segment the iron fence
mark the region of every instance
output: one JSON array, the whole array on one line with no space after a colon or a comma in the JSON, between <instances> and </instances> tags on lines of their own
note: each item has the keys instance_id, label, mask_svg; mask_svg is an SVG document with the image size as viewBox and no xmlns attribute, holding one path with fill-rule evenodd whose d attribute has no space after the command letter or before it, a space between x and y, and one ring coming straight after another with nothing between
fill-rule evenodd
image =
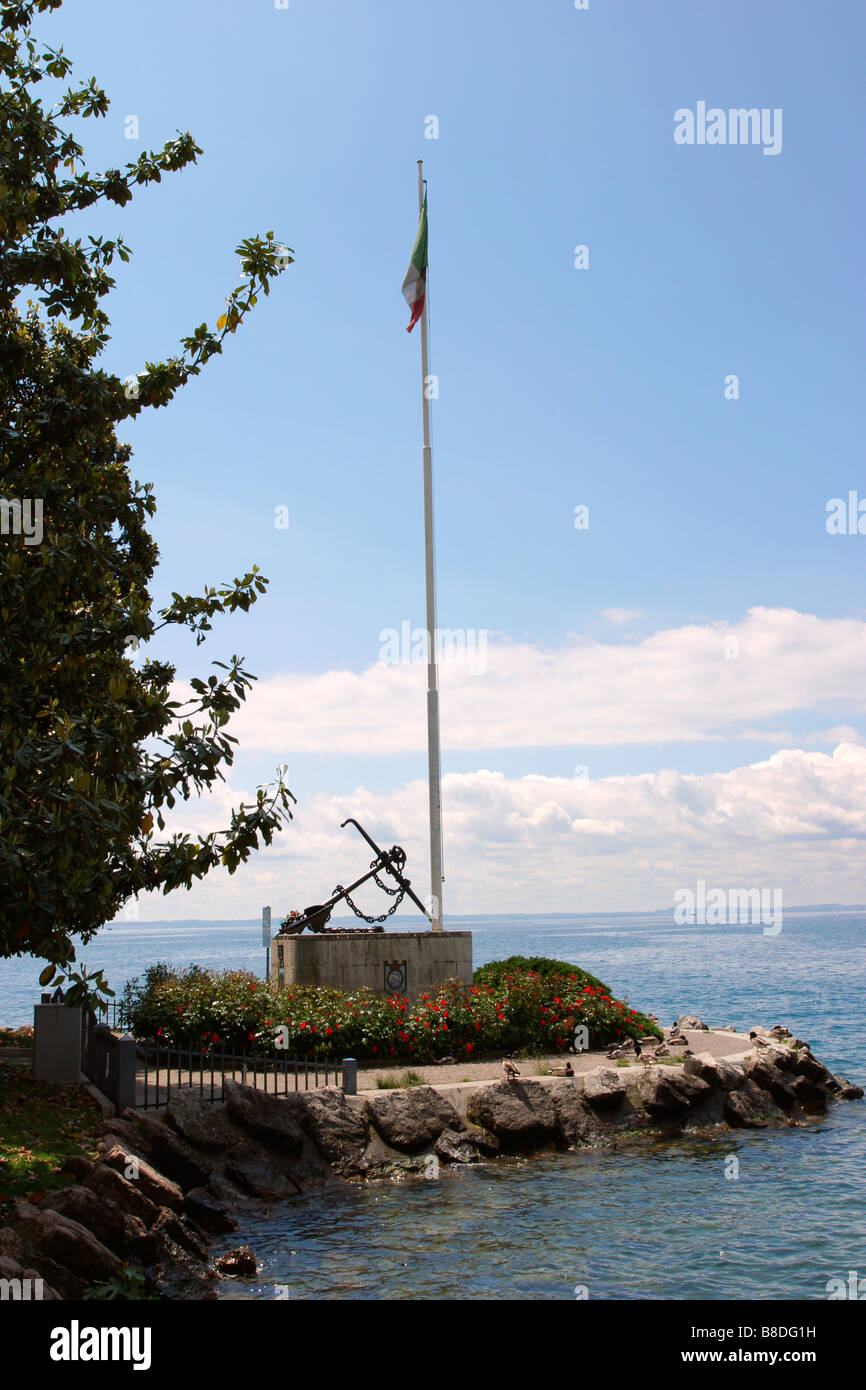
<instances>
[{"instance_id":1,"label":"iron fence","mask_svg":"<svg viewBox=\"0 0 866 1390\"><path fill-rule=\"evenodd\" d=\"M357 1093L357 1064L353 1058L305 1058L255 1050L234 1051L223 1048L169 1045L137 1041L122 1030L126 1022L121 1005L115 1003L102 1010L103 1022L84 1011L82 1022L82 1070L115 1103L119 1114L126 1107L145 1110L165 1106L177 1092L191 1093L210 1103L223 1102L225 1079L277 1096L312 1091L333 1085L352 1095Z\"/></svg>"}]
</instances>

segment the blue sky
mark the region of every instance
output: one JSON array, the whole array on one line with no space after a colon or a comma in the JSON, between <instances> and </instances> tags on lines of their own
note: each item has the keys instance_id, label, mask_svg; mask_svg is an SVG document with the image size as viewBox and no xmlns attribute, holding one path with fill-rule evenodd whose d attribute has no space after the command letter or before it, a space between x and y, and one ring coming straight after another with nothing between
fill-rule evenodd
<instances>
[{"instance_id":1,"label":"blue sky","mask_svg":"<svg viewBox=\"0 0 866 1390\"><path fill-rule=\"evenodd\" d=\"M105 364L123 376L170 352L192 325L215 321L236 278L239 239L272 228L298 258L219 359L168 410L145 414L130 430L135 475L156 485L159 599L260 566L272 583L252 615L223 622L199 651L179 638L160 646L184 678L236 650L271 689L281 722L252 711L231 786L246 791L285 761L301 807L283 846L230 885L238 917L256 912L262 891L333 877L341 842L327 828L339 808L364 804L374 823L423 851L423 688L414 712L420 741L401 731L391 754L375 739L312 736L309 721L334 691L333 727L351 725L363 699L391 719L379 672L342 701L338 673L377 666L381 629L424 624L418 341L399 291L416 228L416 159L429 179L431 362L441 392L433 410L440 627L487 631L493 654L484 680L514 689L515 720L477 744L443 673L443 758L457 808L478 792L478 770L502 773L508 786L465 832L490 871L480 890L456 843L455 911L496 910L503 851L492 828L513 819L527 777L550 778L523 816L519 851L563 888L546 910L664 906L671 887L703 872L785 875L798 842L780 807L838 771L832 749L846 745L845 777L862 778L865 536L828 536L825 503L866 485L862 456L862 53L866 19L858 7L737 0L724 6L555 1L294 0L282 11L270 0L152 0L144 7L89 0L40 21L40 33L64 44L81 76L95 73L113 101L107 121L85 124L91 167L117 165L189 128L205 151L197 167L80 221L81 231L121 232L135 253L112 298L113 339ZM584 842L598 816L573 798L633 794L641 779L668 770L700 787L718 814L717 782L782 751L799 751L795 784L767 781L761 821L767 858L738 860L749 827L739 826L729 849L678 825L668 878L638 864L657 862L632 800L606 809L603 851ZM862 826L838 814L858 801L853 785L823 785L806 836L810 878L790 884L797 901L863 900ZM676 145L674 111L711 106L782 109L782 147ZM693 633L734 633L745 622L762 672L728 719L733 663L720 660L721 699L702 725L688 711L707 697L706 671L695 683ZM531 686L529 651L546 652L559 705L573 643L586 644L586 683L547 731ZM671 719L644 719L642 644L662 641ZM224 883L141 911L143 916L220 916ZM554 847L539 808L557 804L574 832ZM769 620L748 626L748 610L814 615L817 628ZM611 714L610 728L583 716L590 689ZM582 765L608 786L558 785ZM589 506L589 530L574 530L576 505ZM140 141L124 138L126 116L139 118ZM589 247L589 269L574 268L576 245ZM290 508L289 530L273 526L278 505ZM739 376L739 400L723 394L729 373ZM438 117L438 139L424 138L428 116Z\"/></svg>"}]
</instances>

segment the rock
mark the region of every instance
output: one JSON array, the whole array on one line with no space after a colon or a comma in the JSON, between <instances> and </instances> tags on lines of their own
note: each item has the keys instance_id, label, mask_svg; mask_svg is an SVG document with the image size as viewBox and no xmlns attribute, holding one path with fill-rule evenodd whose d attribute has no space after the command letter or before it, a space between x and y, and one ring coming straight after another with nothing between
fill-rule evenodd
<instances>
[{"instance_id":1,"label":"rock","mask_svg":"<svg viewBox=\"0 0 866 1390\"><path fill-rule=\"evenodd\" d=\"M726 1094L723 1107L724 1118L731 1127L765 1127L779 1112L774 1098L748 1078L740 1089Z\"/></svg>"},{"instance_id":2,"label":"rock","mask_svg":"<svg viewBox=\"0 0 866 1390\"><path fill-rule=\"evenodd\" d=\"M583 1098L593 1109L606 1111L614 1109L620 1105L626 1095L626 1085L615 1069L602 1069L588 1074L583 1079Z\"/></svg>"},{"instance_id":3,"label":"rock","mask_svg":"<svg viewBox=\"0 0 866 1390\"><path fill-rule=\"evenodd\" d=\"M570 1147L586 1147L596 1144L604 1132L604 1127L598 1115L587 1106L580 1091L574 1085L558 1087L552 1093L559 1132L564 1142Z\"/></svg>"},{"instance_id":4,"label":"rock","mask_svg":"<svg viewBox=\"0 0 866 1390\"><path fill-rule=\"evenodd\" d=\"M150 1226L158 1215L159 1205L145 1196L136 1183L126 1180L118 1171L104 1164L97 1164L92 1166L92 1171L84 1180L84 1185L99 1197L115 1204L121 1212L141 1221L146 1228Z\"/></svg>"},{"instance_id":5,"label":"rock","mask_svg":"<svg viewBox=\"0 0 866 1390\"><path fill-rule=\"evenodd\" d=\"M863 1099L864 1092L863 1088L849 1082L844 1078L839 1078L840 1087L838 1094L840 1099L848 1100Z\"/></svg>"},{"instance_id":6,"label":"rock","mask_svg":"<svg viewBox=\"0 0 866 1390\"><path fill-rule=\"evenodd\" d=\"M216 1200L205 1188L195 1188L186 1193L184 1200L184 1210L206 1231L212 1234L222 1234L234 1232L238 1229L238 1223L221 1203Z\"/></svg>"},{"instance_id":7,"label":"rock","mask_svg":"<svg viewBox=\"0 0 866 1390\"><path fill-rule=\"evenodd\" d=\"M122 1259L125 1255L126 1240L123 1211L106 1196L99 1196L85 1186L76 1186L62 1189L45 1197L40 1208L53 1210L87 1228L104 1245Z\"/></svg>"},{"instance_id":8,"label":"rock","mask_svg":"<svg viewBox=\"0 0 866 1390\"><path fill-rule=\"evenodd\" d=\"M458 1131L462 1129L462 1122L452 1103L428 1085L382 1092L368 1099L365 1106L366 1114L384 1140L393 1147L413 1151L428 1147L447 1129Z\"/></svg>"},{"instance_id":9,"label":"rock","mask_svg":"<svg viewBox=\"0 0 866 1390\"><path fill-rule=\"evenodd\" d=\"M61 1166L60 1171L71 1175L79 1182L83 1182L92 1172L95 1166L93 1161L81 1155L71 1155L66 1158Z\"/></svg>"},{"instance_id":10,"label":"rock","mask_svg":"<svg viewBox=\"0 0 866 1390\"><path fill-rule=\"evenodd\" d=\"M194 1231L190 1227L185 1220L167 1207L162 1207L151 1231L152 1235L157 1236L163 1232L195 1258L203 1262L207 1261L208 1255L206 1242Z\"/></svg>"},{"instance_id":11,"label":"rock","mask_svg":"<svg viewBox=\"0 0 866 1390\"><path fill-rule=\"evenodd\" d=\"M701 1052L687 1056L683 1066L684 1075L697 1076L711 1087L718 1090L733 1091L743 1084L746 1073L742 1065L730 1062L723 1058L718 1058L708 1052Z\"/></svg>"},{"instance_id":12,"label":"rock","mask_svg":"<svg viewBox=\"0 0 866 1390\"><path fill-rule=\"evenodd\" d=\"M184 1190L207 1183L211 1169L209 1163L198 1154L166 1124L161 1117L149 1114L143 1117L141 1127L141 1144L152 1164L163 1174L174 1181Z\"/></svg>"},{"instance_id":13,"label":"rock","mask_svg":"<svg viewBox=\"0 0 866 1390\"><path fill-rule=\"evenodd\" d=\"M468 1140L466 1134L452 1129L445 1129L438 1136L434 1145L434 1153L444 1162L465 1163L478 1162L481 1158L481 1152L475 1145Z\"/></svg>"},{"instance_id":14,"label":"rock","mask_svg":"<svg viewBox=\"0 0 866 1390\"><path fill-rule=\"evenodd\" d=\"M225 1176L260 1200L271 1201L281 1200L298 1194L301 1188L287 1172L279 1167L265 1148L255 1140L248 1139L240 1141L227 1157L225 1167Z\"/></svg>"},{"instance_id":15,"label":"rock","mask_svg":"<svg viewBox=\"0 0 866 1390\"><path fill-rule=\"evenodd\" d=\"M809 1052L801 1051L797 1057L795 1068L797 1075L804 1077L815 1084L829 1086L833 1084L835 1079L830 1071Z\"/></svg>"},{"instance_id":16,"label":"rock","mask_svg":"<svg viewBox=\"0 0 866 1390\"><path fill-rule=\"evenodd\" d=\"M157 1171L142 1157L118 1143L110 1146L102 1155L104 1165L117 1171L125 1177L129 1174L129 1180L136 1183L143 1194L158 1207L164 1205L176 1210L181 1209L183 1202L183 1192L177 1184Z\"/></svg>"},{"instance_id":17,"label":"rock","mask_svg":"<svg viewBox=\"0 0 866 1390\"><path fill-rule=\"evenodd\" d=\"M111 1116L102 1121L98 1132L111 1143L119 1143L130 1146L133 1150L140 1145L139 1118L137 1112L126 1110L123 1115L130 1118Z\"/></svg>"},{"instance_id":18,"label":"rock","mask_svg":"<svg viewBox=\"0 0 866 1390\"><path fill-rule=\"evenodd\" d=\"M785 1080L779 1070L762 1058L753 1060L748 1069L748 1075L751 1080L762 1089L770 1093L778 1105L785 1110L792 1110L796 1103L796 1095L790 1083Z\"/></svg>"},{"instance_id":19,"label":"rock","mask_svg":"<svg viewBox=\"0 0 866 1390\"><path fill-rule=\"evenodd\" d=\"M707 1082L698 1076L661 1069L654 1069L641 1077L638 1084L642 1102L649 1114L655 1117L680 1115L692 1105L710 1092L711 1088Z\"/></svg>"},{"instance_id":20,"label":"rock","mask_svg":"<svg viewBox=\"0 0 866 1390\"><path fill-rule=\"evenodd\" d=\"M791 1088L795 1096L796 1102L806 1113L823 1113L827 1107L827 1095L825 1090L815 1082L803 1075L796 1075L791 1084Z\"/></svg>"},{"instance_id":21,"label":"rock","mask_svg":"<svg viewBox=\"0 0 866 1390\"><path fill-rule=\"evenodd\" d=\"M247 1245L237 1248L221 1256L216 1262L216 1268L223 1276L244 1279L255 1278L258 1271L257 1261L251 1248Z\"/></svg>"},{"instance_id":22,"label":"rock","mask_svg":"<svg viewBox=\"0 0 866 1390\"><path fill-rule=\"evenodd\" d=\"M775 1045L768 1049L762 1059L782 1072L792 1072L796 1069L797 1053L793 1048L782 1045Z\"/></svg>"},{"instance_id":23,"label":"rock","mask_svg":"<svg viewBox=\"0 0 866 1390\"><path fill-rule=\"evenodd\" d=\"M684 1015L679 1018L674 1026L677 1033L681 1033L685 1029L701 1031L709 1031L708 1026L701 1021L699 1017L692 1015Z\"/></svg>"},{"instance_id":24,"label":"rock","mask_svg":"<svg viewBox=\"0 0 866 1390\"><path fill-rule=\"evenodd\" d=\"M471 1123L464 1126L462 1132L465 1138L483 1153L496 1156L500 1151L500 1142L490 1131Z\"/></svg>"},{"instance_id":25,"label":"rock","mask_svg":"<svg viewBox=\"0 0 866 1390\"><path fill-rule=\"evenodd\" d=\"M319 1151L328 1162L337 1165L356 1162L361 1158L368 1141L368 1126L366 1120L351 1107L339 1088L325 1088L313 1093L299 1093L298 1117L302 1128L311 1138Z\"/></svg>"},{"instance_id":26,"label":"rock","mask_svg":"<svg viewBox=\"0 0 866 1390\"><path fill-rule=\"evenodd\" d=\"M87 1283L102 1282L122 1275L122 1261L86 1227L50 1208L35 1206L27 1201L16 1201L9 1219L10 1224L20 1237L26 1247L47 1257Z\"/></svg>"},{"instance_id":27,"label":"rock","mask_svg":"<svg viewBox=\"0 0 866 1390\"><path fill-rule=\"evenodd\" d=\"M468 1104L468 1115L472 1121L493 1132L506 1149L524 1149L549 1143L554 1139L557 1128L556 1113L550 1092L538 1082L513 1080L499 1082L486 1087L473 1094Z\"/></svg>"},{"instance_id":28,"label":"rock","mask_svg":"<svg viewBox=\"0 0 866 1390\"><path fill-rule=\"evenodd\" d=\"M296 1114L295 1097L278 1097L239 1084L226 1077L223 1089L227 1112L230 1117L258 1138L278 1143L282 1149L294 1156L300 1154L303 1144L303 1133Z\"/></svg>"},{"instance_id":29,"label":"rock","mask_svg":"<svg viewBox=\"0 0 866 1390\"><path fill-rule=\"evenodd\" d=\"M218 1277L215 1271L204 1265L170 1237L164 1229L153 1235L158 1244L158 1258L154 1272L157 1291L165 1297L178 1300L205 1299L217 1298L214 1284Z\"/></svg>"},{"instance_id":30,"label":"rock","mask_svg":"<svg viewBox=\"0 0 866 1390\"><path fill-rule=\"evenodd\" d=\"M45 1280L39 1272L7 1256L0 1255L0 1281L14 1280L19 1281L29 1290L29 1299L38 1299L42 1301L58 1300L60 1296Z\"/></svg>"},{"instance_id":31,"label":"rock","mask_svg":"<svg viewBox=\"0 0 866 1390\"><path fill-rule=\"evenodd\" d=\"M172 1098L167 1107L168 1120L187 1143L204 1150L223 1150L232 1146L237 1140L237 1134L230 1124L224 1111L212 1103L189 1091L178 1091Z\"/></svg>"}]
</instances>

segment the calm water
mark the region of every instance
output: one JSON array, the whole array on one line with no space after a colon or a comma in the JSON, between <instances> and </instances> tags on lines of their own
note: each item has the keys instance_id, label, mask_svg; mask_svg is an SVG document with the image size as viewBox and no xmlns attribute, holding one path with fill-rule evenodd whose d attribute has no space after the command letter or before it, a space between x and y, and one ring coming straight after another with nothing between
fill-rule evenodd
<instances>
[{"instance_id":1,"label":"calm water","mask_svg":"<svg viewBox=\"0 0 866 1390\"><path fill-rule=\"evenodd\" d=\"M243 1297L472 1298L574 1298L576 1285L585 1285L591 1298L813 1299L826 1297L826 1281L854 1269L866 1274L866 1105L835 1105L827 1117L803 1130L727 1134L714 1141L639 1142L618 1151L554 1155L448 1171L435 1181L339 1188L300 1199L254 1222L230 1239L251 1243L263 1267L257 1286L243 1286ZM708 1023L786 1023L831 1066L864 1084L866 912L787 913L779 936L764 936L760 927L683 927L657 916L449 918L449 927L474 931L475 964L516 953L550 955L582 965L598 975L616 992L668 1022L682 1012L698 1012ZM154 960L264 970L259 923L120 924L104 932L80 954L88 964L103 966L115 989ZM38 966L0 961L0 1024L31 1022ZM739 1178L726 1178L731 1155L739 1160Z\"/></svg>"}]
</instances>

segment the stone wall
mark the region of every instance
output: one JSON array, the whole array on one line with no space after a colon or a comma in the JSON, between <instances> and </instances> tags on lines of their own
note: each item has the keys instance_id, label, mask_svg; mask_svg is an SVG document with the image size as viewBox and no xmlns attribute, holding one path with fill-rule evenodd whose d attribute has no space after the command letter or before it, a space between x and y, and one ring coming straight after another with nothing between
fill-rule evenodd
<instances>
[{"instance_id":1,"label":"stone wall","mask_svg":"<svg viewBox=\"0 0 866 1390\"><path fill-rule=\"evenodd\" d=\"M420 932L348 933L333 932L274 937L271 944L270 978L287 985L318 984L349 991L365 987L379 995L406 994L413 998L433 990L447 979L456 978L470 985L472 980L472 932Z\"/></svg>"}]
</instances>

